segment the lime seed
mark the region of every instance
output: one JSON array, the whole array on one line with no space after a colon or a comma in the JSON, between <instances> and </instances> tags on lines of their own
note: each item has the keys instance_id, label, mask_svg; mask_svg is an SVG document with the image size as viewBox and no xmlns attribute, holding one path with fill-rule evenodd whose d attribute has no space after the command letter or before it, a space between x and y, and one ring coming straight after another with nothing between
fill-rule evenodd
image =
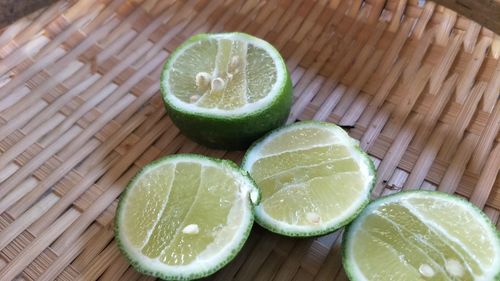
<instances>
[{"instance_id":1,"label":"lime seed","mask_svg":"<svg viewBox=\"0 0 500 281\"><path fill-rule=\"evenodd\" d=\"M436 274L435 273L433 269L430 265L426 264L421 264L419 268L419 272L425 277L432 277Z\"/></svg>"},{"instance_id":2,"label":"lime seed","mask_svg":"<svg viewBox=\"0 0 500 281\"><path fill-rule=\"evenodd\" d=\"M222 78L218 77L214 79L213 79L211 83L211 87L212 91L221 91L225 86L225 82Z\"/></svg>"},{"instance_id":3,"label":"lime seed","mask_svg":"<svg viewBox=\"0 0 500 281\"><path fill-rule=\"evenodd\" d=\"M199 226L196 224L190 224L183 228L182 232L185 234L198 234L199 232Z\"/></svg>"},{"instance_id":4,"label":"lime seed","mask_svg":"<svg viewBox=\"0 0 500 281\"><path fill-rule=\"evenodd\" d=\"M198 72L195 78L196 82L196 85L200 91L205 92L208 88L210 84L211 79L211 75L209 73L205 72Z\"/></svg>"},{"instance_id":5,"label":"lime seed","mask_svg":"<svg viewBox=\"0 0 500 281\"><path fill-rule=\"evenodd\" d=\"M445 267L448 273L450 273L450 275L457 277L462 277L464 273L464 268L462 264L458 261L454 259L447 259L445 263Z\"/></svg>"}]
</instances>

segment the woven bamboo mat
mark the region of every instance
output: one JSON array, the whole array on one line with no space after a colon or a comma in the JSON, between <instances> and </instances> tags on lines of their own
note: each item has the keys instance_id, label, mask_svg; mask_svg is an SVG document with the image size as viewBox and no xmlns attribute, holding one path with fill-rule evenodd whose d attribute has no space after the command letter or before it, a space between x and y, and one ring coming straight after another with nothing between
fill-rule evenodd
<instances>
[{"instance_id":1,"label":"woven bamboo mat","mask_svg":"<svg viewBox=\"0 0 500 281\"><path fill-rule=\"evenodd\" d=\"M295 100L289 122L299 119L326 120L344 125L370 154L378 165L378 177L374 197L406 189L436 189L465 197L478 206L498 225L500 210L500 137L500 37L452 11L430 2L411 0L253 1L88 0L84 1L62 1L4 28L0 36L0 280L150 280L132 270L119 252L113 239L112 221L118 197L129 179L146 163L162 155L184 152L200 153L239 161L243 153L209 150L185 138L165 115L159 92L159 75L163 62L174 48L193 33L239 30L259 36L273 43L285 57L293 79ZM341 232L313 239L293 239L277 236L255 226L246 246L233 262L208 280L347 280L341 265L340 250Z\"/></svg>"}]
</instances>

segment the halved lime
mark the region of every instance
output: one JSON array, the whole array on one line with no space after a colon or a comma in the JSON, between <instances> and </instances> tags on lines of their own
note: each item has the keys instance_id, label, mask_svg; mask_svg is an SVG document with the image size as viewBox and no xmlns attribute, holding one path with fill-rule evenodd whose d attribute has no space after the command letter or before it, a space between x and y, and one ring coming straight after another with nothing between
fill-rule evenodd
<instances>
[{"instance_id":1,"label":"halved lime","mask_svg":"<svg viewBox=\"0 0 500 281\"><path fill-rule=\"evenodd\" d=\"M272 45L261 39L242 33L221 33L219 34L199 34L190 38L173 52L166 63L161 76L161 88L166 107L173 121L184 134L198 142L211 147L227 149L239 149L244 148L257 138L284 123L289 113L292 101L291 82L285 63L279 53Z\"/></svg>"},{"instance_id":2,"label":"halved lime","mask_svg":"<svg viewBox=\"0 0 500 281\"><path fill-rule=\"evenodd\" d=\"M368 202L375 177L374 166L370 159L359 147L357 141L349 137L346 132L334 124L314 121L303 121L275 130L252 146L245 156L242 167L247 170L260 188L262 196L261 204L256 207L256 219L258 223L274 232L290 236L307 236L318 235L330 232L350 222Z\"/></svg>"},{"instance_id":3,"label":"halved lime","mask_svg":"<svg viewBox=\"0 0 500 281\"><path fill-rule=\"evenodd\" d=\"M348 228L343 241L343 261L346 272L351 280L383 281L388 280L473 280L482 281L500 280L500 241L499 234L484 213L468 201L445 193L426 191L412 191L399 193L378 199L370 204Z\"/></svg>"},{"instance_id":4,"label":"halved lime","mask_svg":"<svg viewBox=\"0 0 500 281\"><path fill-rule=\"evenodd\" d=\"M164 279L189 280L206 276L218 270L232 259L238 252L249 234L253 221L253 204L258 201L259 193L252 180L232 162L225 160L217 160L202 156L185 154L166 157L146 165L133 179L120 199L116 217L116 237L120 248L134 267L140 272Z\"/></svg>"}]
</instances>

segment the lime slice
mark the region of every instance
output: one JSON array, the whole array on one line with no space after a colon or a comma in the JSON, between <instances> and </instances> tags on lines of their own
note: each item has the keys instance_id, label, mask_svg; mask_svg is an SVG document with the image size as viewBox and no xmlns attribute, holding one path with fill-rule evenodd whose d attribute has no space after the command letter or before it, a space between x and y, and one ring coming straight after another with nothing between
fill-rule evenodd
<instances>
[{"instance_id":1,"label":"lime slice","mask_svg":"<svg viewBox=\"0 0 500 281\"><path fill-rule=\"evenodd\" d=\"M258 223L274 232L290 236L310 236L328 233L350 222L362 209L369 201L370 192L373 186L375 175L373 164L367 155L361 151L356 141L348 136L346 132L334 124L312 121L304 121L287 126L274 131L252 146L245 156L242 166L248 171L257 184L262 193L262 201L256 208L256 218Z\"/></svg>"},{"instance_id":2,"label":"lime slice","mask_svg":"<svg viewBox=\"0 0 500 281\"><path fill-rule=\"evenodd\" d=\"M350 280L368 280L372 281L399 280L500 280L500 241L499 234L486 216L472 204L458 197L443 193L426 191L412 191L399 193L379 199L371 203L349 227L343 241L344 252L343 263Z\"/></svg>"},{"instance_id":3,"label":"lime slice","mask_svg":"<svg viewBox=\"0 0 500 281\"><path fill-rule=\"evenodd\" d=\"M184 134L198 142L214 148L235 149L244 148L257 138L272 129L276 128L285 122L289 113L292 101L291 82L285 63L277 50L270 44L265 41L243 33L223 33L219 34L199 34L190 38L172 53L165 65L161 77L161 88L166 107L172 119Z\"/></svg>"},{"instance_id":4,"label":"lime slice","mask_svg":"<svg viewBox=\"0 0 500 281\"><path fill-rule=\"evenodd\" d=\"M134 177L121 197L116 217L116 237L120 248L134 267L140 272L164 279L184 280L204 277L218 270L231 260L241 248L251 229L253 222L253 202L257 202L259 194L252 180L232 162L225 160L217 160L206 157L186 154L166 157L147 165Z\"/></svg>"}]
</instances>

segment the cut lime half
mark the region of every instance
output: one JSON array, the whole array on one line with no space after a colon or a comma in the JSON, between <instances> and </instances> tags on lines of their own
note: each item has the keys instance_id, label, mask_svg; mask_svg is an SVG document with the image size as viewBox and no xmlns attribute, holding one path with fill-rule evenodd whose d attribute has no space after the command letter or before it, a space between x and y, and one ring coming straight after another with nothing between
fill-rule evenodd
<instances>
[{"instance_id":1,"label":"cut lime half","mask_svg":"<svg viewBox=\"0 0 500 281\"><path fill-rule=\"evenodd\" d=\"M244 147L266 132L283 124L290 110L292 98L290 77L285 64L278 51L266 41L243 33L221 33L219 34L199 34L190 38L172 53L164 67L161 78L161 88L166 107L172 119L182 132L196 141L211 147L231 149Z\"/></svg>"},{"instance_id":2,"label":"cut lime half","mask_svg":"<svg viewBox=\"0 0 500 281\"><path fill-rule=\"evenodd\" d=\"M500 241L499 234L484 213L468 201L445 193L425 191L410 191L399 193L378 199L371 203L348 228L343 240L343 261L345 269L350 279L358 281L413 280L433 280L438 281L461 280L466 281L470 280L483 281L500 280Z\"/></svg>"},{"instance_id":3,"label":"cut lime half","mask_svg":"<svg viewBox=\"0 0 500 281\"><path fill-rule=\"evenodd\" d=\"M258 201L259 194L252 180L232 162L194 155L176 155L163 158L147 165L135 176L120 199L116 217L116 236L120 248L134 267L139 271L162 279L189 280L206 276L216 271L230 261L238 252L249 234L253 221L253 203Z\"/></svg>"},{"instance_id":4,"label":"cut lime half","mask_svg":"<svg viewBox=\"0 0 500 281\"><path fill-rule=\"evenodd\" d=\"M274 232L290 236L308 236L324 234L335 230L351 221L368 202L375 177L374 166L370 159L359 147L357 141L349 137L346 132L334 124L314 121L303 121L275 130L253 145L248 151L243 161L242 167L247 170L256 182L262 194L262 201L256 208L256 218L258 223Z\"/></svg>"}]
</instances>

